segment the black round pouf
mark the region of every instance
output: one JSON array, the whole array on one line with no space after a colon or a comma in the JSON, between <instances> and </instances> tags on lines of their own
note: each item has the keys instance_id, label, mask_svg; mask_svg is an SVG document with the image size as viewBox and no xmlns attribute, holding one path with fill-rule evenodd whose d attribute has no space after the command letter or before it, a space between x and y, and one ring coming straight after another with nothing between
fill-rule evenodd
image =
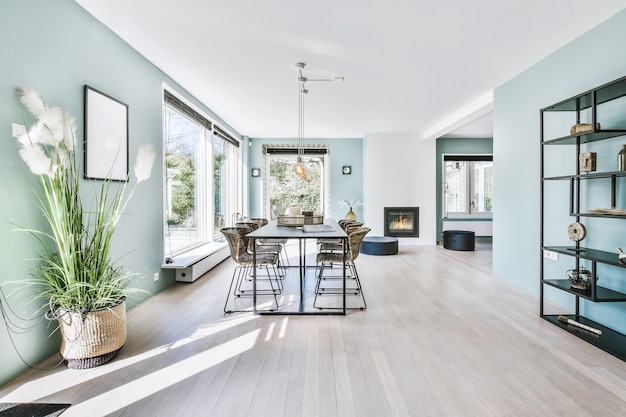
<instances>
[{"instance_id":1,"label":"black round pouf","mask_svg":"<svg viewBox=\"0 0 626 417\"><path fill-rule=\"evenodd\" d=\"M443 247L447 249L455 250L460 251L471 251L475 250L475 233L471 231L453 230L443 231Z\"/></svg>"},{"instance_id":2,"label":"black round pouf","mask_svg":"<svg viewBox=\"0 0 626 417\"><path fill-rule=\"evenodd\" d=\"M393 255L398 253L398 239L390 237L374 236L367 236L363 239L360 250L360 253L371 255Z\"/></svg>"}]
</instances>

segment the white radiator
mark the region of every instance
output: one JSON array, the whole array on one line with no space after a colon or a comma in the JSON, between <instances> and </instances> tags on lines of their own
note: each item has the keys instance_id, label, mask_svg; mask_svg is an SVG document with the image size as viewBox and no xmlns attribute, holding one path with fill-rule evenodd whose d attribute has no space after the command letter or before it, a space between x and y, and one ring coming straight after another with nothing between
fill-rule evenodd
<instances>
[{"instance_id":1,"label":"white radiator","mask_svg":"<svg viewBox=\"0 0 626 417\"><path fill-rule=\"evenodd\" d=\"M197 255L197 254L176 257L172 263L162 265L162 268L167 269L176 269L176 281L185 282L193 282L214 267L230 256L230 251L228 246L226 245L210 253Z\"/></svg>"}]
</instances>

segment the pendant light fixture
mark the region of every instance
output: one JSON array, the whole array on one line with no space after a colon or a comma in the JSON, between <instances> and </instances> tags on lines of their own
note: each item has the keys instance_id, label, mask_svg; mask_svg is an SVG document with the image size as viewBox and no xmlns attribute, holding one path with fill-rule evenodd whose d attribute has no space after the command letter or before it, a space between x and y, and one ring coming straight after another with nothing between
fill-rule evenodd
<instances>
[{"instance_id":1,"label":"pendant light fixture","mask_svg":"<svg viewBox=\"0 0 626 417\"><path fill-rule=\"evenodd\" d=\"M299 77L298 78L298 152L297 161L293 168L294 173L301 179L306 179L306 168L303 163L302 158L304 152L303 148L304 126L304 97L308 92L305 86L305 82L308 80L302 75L302 70L305 66L305 63L300 62L295 64L296 69L297 68Z\"/></svg>"},{"instance_id":2,"label":"pendant light fixture","mask_svg":"<svg viewBox=\"0 0 626 417\"><path fill-rule=\"evenodd\" d=\"M303 142L304 136L304 98L308 91L306 88L306 81L344 81L344 77L322 78L317 78L313 79L307 78L303 75L303 69L305 68L306 64L302 62L297 62L295 66L298 72L298 154L296 163L293 168L294 173L301 179L306 179L307 175L306 168L303 162L304 148Z\"/></svg>"}]
</instances>

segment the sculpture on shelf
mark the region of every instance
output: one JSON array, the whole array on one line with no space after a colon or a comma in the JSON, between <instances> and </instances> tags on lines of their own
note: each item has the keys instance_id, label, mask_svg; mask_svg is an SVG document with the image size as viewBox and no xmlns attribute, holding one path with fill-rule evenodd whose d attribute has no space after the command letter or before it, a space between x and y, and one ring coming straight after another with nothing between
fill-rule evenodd
<instances>
[{"instance_id":1,"label":"sculpture on shelf","mask_svg":"<svg viewBox=\"0 0 626 417\"><path fill-rule=\"evenodd\" d=\"M566 275L570 284L573 288L586 291L590 289L593 281L592 272L582 266L576 269L571 269L566 272ZM596 275L595 279L597 282L598 278Z\"/></svg>"},{"instance_id":2,"label":"sculpture on shelf","mask_svg":"<svg viewBox=\"0 0 626 417\"><path fill-rule=\"evenodd\" d=\"M596 171L597 156L597 152L587 152L579 154L579 166L581 172L589 172Z\"/></svg>"}]
</instances>

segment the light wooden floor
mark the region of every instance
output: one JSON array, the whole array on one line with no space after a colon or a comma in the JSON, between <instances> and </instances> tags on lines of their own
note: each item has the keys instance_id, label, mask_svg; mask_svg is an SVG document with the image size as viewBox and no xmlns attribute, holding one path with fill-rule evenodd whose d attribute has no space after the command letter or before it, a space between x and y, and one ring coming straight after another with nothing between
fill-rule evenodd
<instances>
[{"instance_id":1,"label":"light wooden floor","mask_svg":"<svg viewBox=\"0 0 626 417\"><path fill-rule=\"evenodd\" d=\"M129 340L116 360L102 367L78 372L61 368L50 371L31 371L0 390L0 402L40 401L73 403L63 416L258 416L287 417L476 416L623 417L626 413L626 364L539 318L537 298L491 275L491 246L479 243L475 252L456 252L437 247L402 247L399 255L383 257L361 255L356 261L366 293L369 308L365 311L352 310L347 316L298 317L290 316L256 316L246 313L223 315L222 308L233 265L229 259L194 284L178 283L129 312Z\"/></svg>"}]
</instances>

